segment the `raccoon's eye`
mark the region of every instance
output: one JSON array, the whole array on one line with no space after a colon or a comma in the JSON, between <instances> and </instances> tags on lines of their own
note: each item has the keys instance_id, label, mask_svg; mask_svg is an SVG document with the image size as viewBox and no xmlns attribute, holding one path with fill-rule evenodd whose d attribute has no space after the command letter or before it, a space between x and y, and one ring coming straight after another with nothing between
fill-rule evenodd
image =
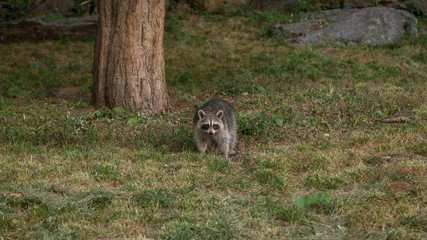
<instances>
[{"instance_id":1,"label":"raccoon's eye","mask_svg":"<svg viewBox=\"0 0 427 240\"><path fill-rule=\"evenodd\" d=\"M203 124L201 127L201 129L206 130L210 129L209 128L209 124Z\"/></svg>"},{"instance_id":2,"label":"raccoon's eye","mask_svg":"<svg viewBox=\"0 0 427 240\"><path fill-rule=\"evenodd\" d=\"M221 127L217 124L214 124L213 127L214 130L217 130Z\"/></svg>"}]
</instances>

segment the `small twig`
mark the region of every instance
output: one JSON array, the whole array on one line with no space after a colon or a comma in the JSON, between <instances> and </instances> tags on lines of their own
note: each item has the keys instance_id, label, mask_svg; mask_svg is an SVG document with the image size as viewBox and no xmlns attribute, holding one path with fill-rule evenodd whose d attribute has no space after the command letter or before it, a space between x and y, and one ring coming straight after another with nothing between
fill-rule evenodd
<instances>
[{"instance_id":1,"label":"small twig","mask_svg":"<svg viewBox=\"0 0 427 240\"><path fill-rule=\"evenodd\" d=\"M85 1L81 3L79 4L81 5L85 5L93 1L91 0L87 0L89 1Z\"/></svg>"},{"instance_id":2,"label":"small twig","mask_svg":"<svg viewBox=\"0 0 427 240\"><path fill-rule=\"evenodd\" d=\"M407 122L411 120L413 118L409 117L397 117L395 118L391 118L385 119L384 118L383 123L396 123Z\"/></svg>"}]
</instances>

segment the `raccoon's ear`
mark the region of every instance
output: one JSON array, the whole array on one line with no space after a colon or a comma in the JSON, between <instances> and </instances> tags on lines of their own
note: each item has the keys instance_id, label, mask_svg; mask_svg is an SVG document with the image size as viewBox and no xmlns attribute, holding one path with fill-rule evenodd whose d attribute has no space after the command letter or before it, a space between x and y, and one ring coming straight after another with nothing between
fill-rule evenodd
<instances>
[{"instance_id":1,"label":"raccoon's ear","mask_svg":"<svg viewBox=\"0 0 427 240\"><path fill-rule=\"evenodd\" d=\"M223 110L220 110L216 113L216 117L220 119L222 119L224 112L223 114Z\"/></svg>"},{"instance_id":2,"label":"raccoon's ear","mask_svg":"<svg viewBox=\"0 0 427 240\"><path fill-rule=\"evenodd\" d=\"M199 109L198 114L200 120L206 117L206 113L202 110L200 110Z\"/></svg>"}]
</instances>

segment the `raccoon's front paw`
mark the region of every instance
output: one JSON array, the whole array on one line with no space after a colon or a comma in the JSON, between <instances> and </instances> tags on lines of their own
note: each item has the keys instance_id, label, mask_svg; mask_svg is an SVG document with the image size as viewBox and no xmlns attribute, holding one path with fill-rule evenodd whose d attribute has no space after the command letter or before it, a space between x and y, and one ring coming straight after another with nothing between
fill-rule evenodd
<instances>
[{"instance_id":1,"label":"raccoon's front paw","mask_svg":"<svg viewBox=\"0 0 427 240\"><path fill-rule=\"evenodd\" d=\"M229 158L230 157L233 157L239 154L238 153L237 151L232 151L228 153Z\"/></svg>"},{"instance_id":2,"label":"raccoon's front paw","mask_svg":"<svg viewBox=\"0 0 427 240\"><path fill-rule=\"evenodd\" d=\"M197 150L198 148L199 152L204 153L205 153L205 152L207 149L208 145L207 141L198 141L200 142L196 142Z\"/></svg>"}]
</instances>

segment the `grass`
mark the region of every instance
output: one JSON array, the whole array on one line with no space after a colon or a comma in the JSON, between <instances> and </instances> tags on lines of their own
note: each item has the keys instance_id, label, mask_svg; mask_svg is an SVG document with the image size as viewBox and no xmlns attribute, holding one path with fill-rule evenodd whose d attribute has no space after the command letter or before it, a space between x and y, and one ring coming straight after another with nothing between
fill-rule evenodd
<instances>
[{"instance_id":1,"label":"grass","mask_svg":"<svg viewBox=\"0 0 427 240\"><path fill-rule=\"evenodd\" d=\"M332 45L304 46L268 37L263 29L259 16L240 14L235 16L182 14L178 17L169 17L165 35L166 75L169 93L174 107L172 115L149 117L123 109L94 109L88 102L90 95L93 42L57 41L2 43L0 50L0 239L34 239L55 238L78 239L98 238L215 239L423 239L427 237L426 199L427 117L426 92L427 66L425 62L426 35L407 39L400 43L383 46L336 46ZM195 107L212 95L219 95L231 101L238 110L239 138L238 149L240 153L229 161L212 151L205 154L197 153L192 141L191 122ZM331 197L312 202L304 208L298 207L295 201L317 193L328 193ZM382 122L390 117L407 117L409 121L391 124Z\"/></svg>"}]
</instances>

